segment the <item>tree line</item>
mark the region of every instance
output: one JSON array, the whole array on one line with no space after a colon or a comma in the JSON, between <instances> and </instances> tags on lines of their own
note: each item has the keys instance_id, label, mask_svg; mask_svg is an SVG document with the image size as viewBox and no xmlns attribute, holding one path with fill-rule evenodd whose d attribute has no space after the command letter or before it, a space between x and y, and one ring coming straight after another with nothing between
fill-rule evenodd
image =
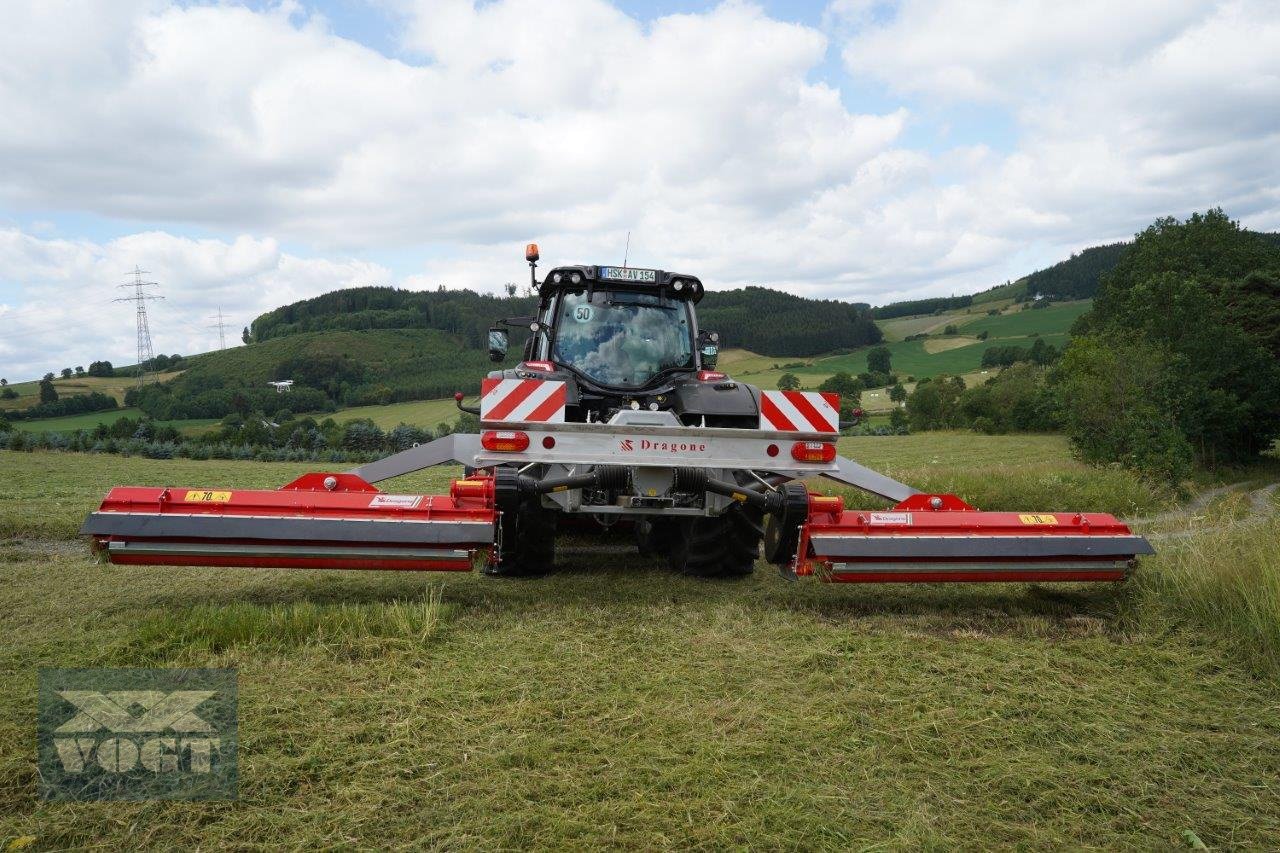
<instances>
[{"instance_id":1,"label":"tree line","mask_svg":"<svg viewBox=\"0 0 1280 853\"><path fill-rule=\"evenodd\" d=\"M281 410L274 421L258 410L246 416L228 415L215 430L196 436L184 436L174 428L146 418L119 417L115 422L69 433L57 432L32 433L17 431L0 418L0 449L17 451L58 450L114 454L152 458L228 459L270 461L312 461L344 464L371 461L458 430L473 431L479 426L469 416L461 415L452 422L442 422L431 428L403 424L386 431L367 418L340 423L329 417L321 420Z\"/></svg>"},{"instance_id":2,"label":"tree line","mask_svg":"<svg viewBox=\"0 0 1280 853\"><path fill-rule=\"evenodd\" d=\"M537 301L535 297L497 296L465 290L408 291L389 287L364 287L336 291L275 309L256 318L248 329L248 339L256 342L316 331L418 328L438 329L458 336L469 349L485 348L488 328L500 318L535 314ZM719 331L724 346L739 347L768 355L805 356L877 343L883 338L867 305L838 301L809 299L760 286L706 293L698 307L699 328ZM513 336L513 348L524 341L518 333Z\"/></svg>"},{"instance_id":3,"label":"tree line","mask_svg":"<svg viewBox=\"0 0 1280 853\"><path fill-rule=\"evenodd\" d=\"M881 320L941 312L968 307L973 304L973 295L964 295L962 296L940 297L896 302L871 309L873 317Z\"/></svg>"},{"instance_id":4,"label":"tree line","mask_svg":"<svg viewBox=\"0 0 1280 853\"><path fill-rule=\"evenodd\" d=\"M1027 275L1023 280L1028 295L1040 294L1065 299L1085 299L1096 295L1102 277L1113 269L1130 246L1130 243L1121 242L1088 248L1068 259Z\"/></svg>"}]
</instances>

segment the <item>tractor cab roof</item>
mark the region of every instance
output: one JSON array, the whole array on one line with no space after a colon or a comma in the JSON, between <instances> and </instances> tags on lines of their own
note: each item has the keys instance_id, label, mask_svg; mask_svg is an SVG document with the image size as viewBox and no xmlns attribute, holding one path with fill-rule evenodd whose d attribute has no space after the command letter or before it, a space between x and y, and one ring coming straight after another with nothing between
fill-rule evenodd
<instances>
[{"instance_id":1,"label":"tractor cab roof","mask_svg":"<svg viewBox=\"0 0 1280 853\"><path fill-rule=\"evenodd\" d=\"M563 289L578 290L586 288L602 290L624 290L660 292L668 298L681 299L696 303L700 301L704 292L703 284L697 277L685 274L645 268L601 265L574 265L555 267L547 273L539 288L540 295L544 297L554 291Z\"/></svg>"}]
</instances>

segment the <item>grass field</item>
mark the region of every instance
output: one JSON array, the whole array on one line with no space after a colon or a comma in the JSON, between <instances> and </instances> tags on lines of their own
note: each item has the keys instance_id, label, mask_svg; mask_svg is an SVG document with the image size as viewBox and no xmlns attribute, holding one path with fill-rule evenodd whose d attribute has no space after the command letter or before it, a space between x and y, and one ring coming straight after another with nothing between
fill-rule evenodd
<instances>
[{"instance_id":1,"label":"grass field","mask_svg":"<svg viewBox=\"0 0 1280 853\"><path fill-rule=\"evenodd\" d=\"M1065 333L1074 321L1091 307L1091 300L1056 303L1046 308L1018 310L992 317L983 315L964 325L961 330L967 335L976 335L987 330L991 339L999 339L1029 336L1038 333L1042 336Z\"/></svg>"},{"instance_id":2,"label":"grass field","mask_svg":"<svg viewBox=\"0 0 1280 853\"><path fill-rule=\"evenodd\" d=\"M328 416L341 423L360 418L368 418L384 429L390 429L402 423L427 428L433 428L441 422L453 423L460 415L453 398L397 403L381 406L356 407L339 411L330 415L317 416L317 420Z\"/></svg>"},{"instance_id":3,"label":"grass field","mask_svg":"<svg viewBox=\"0 0 1280 853\"><path fill-rule=\"evenodd\" d=\"M356 407L329 414L319 413L311 415L319 420L330 417L340 423L360 418L369 418L386 430L403 423L431 428L442 422L453 422L459 415L454 399L445 399L391 404L383 406ZM70 432L82 429L91 429L100 423L109 424L121 417L140 418L144 414L137 408L125 408L116 410L37 420L11 422L15 428L30 432ZM185 434L194 434L208 430L219 423L219 419L187 419L157 422L157 424L172 426Z\"/></svg>"},{"instance_id":4,"label":"grass field","mask_svg":"<svg viewBox=\"0 0 1280 853\"><path fill-rule=\"evenodd\" d=\"M330 417L340 423L360 418L369 418L386 430L403 423L431 428L442 422L453 422L459 414L453 398L399 403L382 406L353 407L330 414L319 413L311 415L319 420ZM115 410L54 418L11 422L15 428L30 432L70 432L82 429L91 429L100 423L110 424L121 417L140 418L143 413L134 407ZM172 426L185 434L194 434L205 431L219 423L218 419L188 419L158 422L158 424Z\"/></svg>"},{"instance_id":5,"label":"grass field","mask_svg":"<svg viewBox=\"0 0 1280 853\"><path fill-rule=\"evenodd\" d=\"M972 308L968 314L953 314L946 317L908 318L888 322L901 324L929 320L928 328L919 330L937 333L948 324L956 324L966 342L958 346L948 338L908 341L897 340L888 344L892 357L893 370L901 375L928 376L971 373L980 369L982 355L988 347L999 345L1031 346L1036 336L1059 348L1066 343L1069 326L1091 306L1089 301L1056 304L1044 309L1016 310L993 317L985 316L990 304ZM795 371L806 384L841 370L855 374L866 371L866 350L861 350L850 355L816 359L810 366ZM975 336L985 331L990 337L980 342Z\"/></svg>"},{"instance_id":6,"label":"grass field","mask_svg":"<svg viewBox=\"0 0 1280 853\"><path fill-rule=\"evenodd\" d=\"M1059 303L1047 308L1023 310L1006 301L998 301L943 315L900 318L880 322L892 360L892 369L901 376L928 377L944 374L977 376L981 370L982 355L990 346L1007 345L1030 347L1037 336L1058 348L1065 346L1071 324L1091 305L1089 301ZM722 355L721 366L735 377L764 388L774 388L784 373L794 373L806 388L814 388L831 375L841 371L856 374L867 371L866 348L848 354L810 358L766 357L740 350L729 350ZM957 326L961 336L905 341L903 337L921 333L940 334L945 327L953 324ZM864 395L864 408L888 410L888 403ZM993 308L1007 312L994 317L985 314ZM988 332L988 340L978 340L975 336L984 331Z\"/></svg>"},{"instance_id":7,"label":"grass field","mask_svg":"<svg viewBox=\"0 0 1280 853\"><path fill-rule=\"evenodd\" d=\"M1264 631L1280 622L1249 590L1275 581L1280 535L1275 519L1251 526L1225 496L1184 516L1122 472L1094 472L1071 461L1058 437L935 435L842 439L842 452L896 474L971 489L964 495L989 508L1030 500L1036 509L1125 507L1147 516L1161 551L1128 587L836 587L784 581L765 567L744 583L693 582L616 547L604 554L570 541L556 574L538 581L497 581L478 576L203 569L136 569L95 565L73 536L81 518L113 482L273 487L309 466L0 452L0 668L10 689L0 695L0 841L33 835L32 849L149 847L708 848L1165 848L1185 845L1190 831L1211 847L1270 848L1280 834L1280 681L1254 654L1266 643L1214 615L1242 593ZM32 754L36 669L42 666L228 666L240 672L240 799L234 803L40 803ZM440 488L452 472L440 469L393 486L397 491ZM1186 605L1189 572L1198 585L1199 609Z\"/></svg>"},{"instance_id":8,"label":"grass field","mask_svg":"<svg viewBox=\"0 0 1280 853\"><path fill-rule=\"evenodd\" d=\"M898 342L909 336L920 334L939 334L949 325L964 327L987 315L989 311L994 310L1009 314L1021 312L1022 305L1006 297L975 304L936 315L932 314L917 315L876 321L887 342Z\"/></svg>"}]
</instances>

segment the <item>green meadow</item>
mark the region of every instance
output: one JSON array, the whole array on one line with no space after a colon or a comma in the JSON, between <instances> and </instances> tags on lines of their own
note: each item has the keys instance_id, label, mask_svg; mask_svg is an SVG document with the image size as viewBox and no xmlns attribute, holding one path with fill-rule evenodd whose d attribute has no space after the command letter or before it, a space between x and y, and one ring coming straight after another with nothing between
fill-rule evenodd
<instances>
[{"instance_id":1,"label":"green meadow","mask_svg":"<svg viewBox=\"0 0 1280 853\"><path fill-rule=\"evenodd\" d=\"M562 541L556 573L539 580L494 580L478 574L135 568L98 564L75 534L81 520L113 483L274 488L309 465L131 459L108 456L0 452L0 668L8 688L0 697L0 839L36 848L627 848L1166 849L1201 841L1210 847L1271 848L1280 836L1280 567L1280 516L1272 468L1240 473L1234 483L1202 485L1191 506L1122 472L1084 468L1057 436L932 435L841 439L841 452L927 488L953 489L985 509L1107 509L1137 520L1159 549L1125 585L858 586L786 581L764 563L744 582L708 583L674 575L618 538ZM33 738L38 667L235 667L239 674L241 752L238 801L45 803L38 800ZM388 484L395 491L440 491L457 471L438 469Z\"/></svg>"}]
</instances>

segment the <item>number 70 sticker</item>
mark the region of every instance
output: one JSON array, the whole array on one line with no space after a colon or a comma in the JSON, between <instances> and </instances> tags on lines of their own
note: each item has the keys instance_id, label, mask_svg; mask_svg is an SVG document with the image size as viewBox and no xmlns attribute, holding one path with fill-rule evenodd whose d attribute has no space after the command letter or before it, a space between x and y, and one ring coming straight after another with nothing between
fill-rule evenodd
<instances>
[{"instance_id":1,"label":"number 70 sticker","mask_svg":"<svg viewBox=\"0 0 1280 853\"><path fill-rule=\"evenodd\" d=\"M184 502L231 502L232 492L226 491L191 490L186 492Z\"/></svg>"}]
</instances>

